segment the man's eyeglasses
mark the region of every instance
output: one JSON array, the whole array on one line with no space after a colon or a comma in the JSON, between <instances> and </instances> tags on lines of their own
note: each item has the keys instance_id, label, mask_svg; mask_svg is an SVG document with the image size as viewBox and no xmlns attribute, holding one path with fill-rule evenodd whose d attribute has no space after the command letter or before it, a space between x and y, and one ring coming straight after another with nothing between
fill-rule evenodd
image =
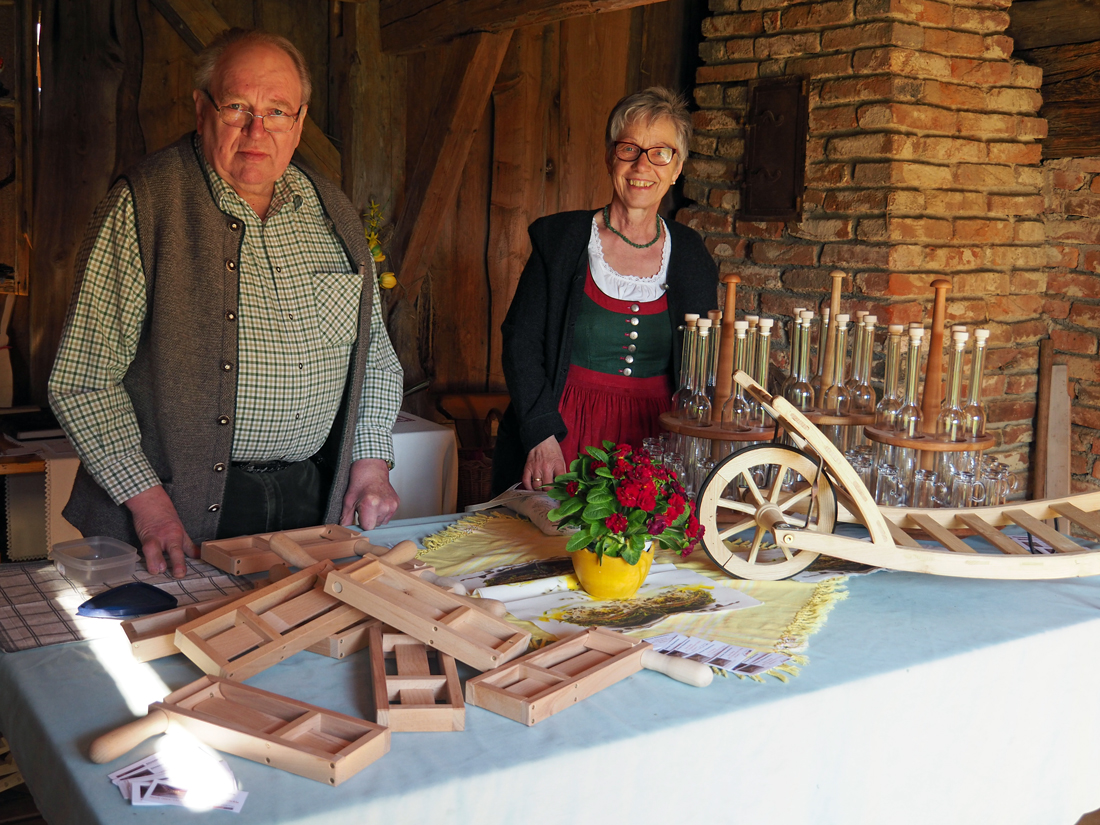
<instances>
[{"instance_id":1,"label":"man's eyeglasses","mask_svg":"<svg viewBox=\"0 0 1100 825\"><path fill-rule=\"evenodd\" d=\"M203 94L207 97L214 109L219 115L221 121L227 125L244 129L250 128L253 118L260 117L266 131L274 133L282 133L290 131L299 118L302 106L294 115L282 113L274 113L262 116L255 116L252 112L238 107L242 104L230 104L219 107L208 91L203 90Z\"/></svg>"},{"instance_id":2,"label":"man's eyeglasses","mask_svg":"<svg viewBox=\"0 0 1100 825\"><path fill-rule=\"evenodd\" d=\"M644 149L632 143L626 142L616 142L614 148L615 157L620 160L632 163L638 160L641 155L645 154L652 165L657 166L665 166L671 163L677 153L675 148L664 146L657 146Z\"/></svg>"}]
</instances>

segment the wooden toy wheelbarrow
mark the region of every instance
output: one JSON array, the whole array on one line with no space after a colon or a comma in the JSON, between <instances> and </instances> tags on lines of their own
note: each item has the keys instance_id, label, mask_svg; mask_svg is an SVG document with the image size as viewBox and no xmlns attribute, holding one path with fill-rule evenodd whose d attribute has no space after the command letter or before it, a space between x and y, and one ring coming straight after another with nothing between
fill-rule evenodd
<instances>
[{"instance_id":1,"label":"wooden toy wheelbarrow","mask_svg":"<svg viewBox=\"0 0 1100 825\"><path fill-rule=\"evenodd\" d=\"M880 507L842 454L806 416L784 398L772 395L742 371L733 377L778 422L798 448L773 443L736 451L715 467L702 486L697 501L697 517L706 528L703 543L706 554L730 575L754 580L779 580L803 571L821 554L867 565L947 576L1005 579L1054 579L1100 574L1100 551L1085 548L1044 522L1062 516L1100 537L1100 492L997 506L959 509L921 509ZM1013 524L1053 547L1052 555L1033 554L998 529ZM863 523L871 541L831 534L838 518ZM978 552L951 531L964 529L983 537L997 552ZM724 541L752 528L752 539L746 546L730 545ZM939 543L940 547L925 547L907 529ZM765 547L766 542L774 543L782 555Z\"/></svg>"}]
</instances>

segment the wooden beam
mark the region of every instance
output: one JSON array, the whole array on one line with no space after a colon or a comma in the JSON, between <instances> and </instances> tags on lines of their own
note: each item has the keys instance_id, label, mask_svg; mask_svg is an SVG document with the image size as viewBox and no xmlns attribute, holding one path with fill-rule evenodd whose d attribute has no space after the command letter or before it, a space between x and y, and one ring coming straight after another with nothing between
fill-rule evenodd
<instances>
[{"instance_id":1,"label":"wooden beam","mask_svg":"<svg viewBox=\"0 0 1100 825\"><path fill-rule=\"evenodd\" d=\"M197 52L204 48L219 33L230 27L209 0L151 0L152 5L164 16L190 48ZM303 126L301 138L297 151L309 165L338 184L342 181L340 153L326 136L307 114Z\"/></svg>"},{"instance_id":2,"label":"wooden beam","mask_svg":"<svg viewBox=\"0 0 1100 825\"><path fill-rule=\"evenodd\" d=\"M419 51L442 44L460 36L478 32L501 32L532 25L540 25L571 18L621 10L654 3L662 0L381 0L380 22L382 47L385 52L404 53Z\"/></svg>"},{"instance_id":3,"label":"wooden beam","mask_svg":"<svg viewBox=\"0 0 1100 825\"><path fill-rule=\"evenodd\" d=\"M1016 51L1100 40L1100 0L1026 0L1012 4L1009 10L1010 24L1005 33L1014 39Z\"/></svg>"},{"instance_id":4,"label":"wooden beam","mask_svg":"<svg viewBox=\"0 0 1100 825\"><path fill-rule=\"evenodd\" d=\"M511 37L510 30L500 33L470 35L451 45L447 52L448 78L437 99L437 104L413 172L407 182L404 202L396 225L391 254L399 279L407 291L409 300L414 301L436 246L438 225L443 215L453 207L467 156L483 115Z\"/></svg>"}]
</instances>

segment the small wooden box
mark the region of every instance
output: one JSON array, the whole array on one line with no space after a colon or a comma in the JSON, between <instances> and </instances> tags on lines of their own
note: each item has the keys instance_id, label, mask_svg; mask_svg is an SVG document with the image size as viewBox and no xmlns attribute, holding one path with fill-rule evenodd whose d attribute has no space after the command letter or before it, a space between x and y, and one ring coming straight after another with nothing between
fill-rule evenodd
<instances>
[{"instance_id":1,"label":"small wooden box","mask_svg":"<svg viewBox=\"0 0 1100 825\"><path fill-rule=\"evenodd\" d=\"M274 532L229 539L205 541L201 547L201 559L233 575L242 575L265 571L284 561L269 548L269 541ZM321 526L285 531L285 535L296 543L308 554L318 561L347 558L358 555L354 549L356 542L367 541L360 531L339 525L323 525Z\"/></svg>"},{"instance_id":2,"label":"small wooden box","mask_svg":"<svg viewBox=\"0 0 1100 825\"><path fill-rule=\"evenodd\" d=\"M365 617L361 612L322 590L326 576L335 568L331 561L324 561L238 599L178 628L175 635L175 646L206 673L230 679L245 680L336 632L344 630Z\"/></svg>"},{"instance_id":3,"label":"small wooden box","mask_svg":"<svg viewBox=\"0 0 1100 825\"><path fill-rule=\"evenodd\" d=\"M527 649L530 634L434 585L367 554L362 560L329 574L325 587L325 592L394 627L420 641L446 653L480 670L488 670L519 656Z\"/></svg>"},{"instance_id":4,"label":"small wooden box","mask_svg":"<svg viewBox=\"0 0 1100 825\"><path fill-rule=\"evenodd\" d=\"M396 731L460 731L464 729L465 707L454 658L448 654L429 648L412 637L376 623L368 630L373 692L377 723Z\"/></svg>"},{"instance_id":5,"label":"small wooden box","mask_svg":"<svg viewBox=\"0 0 1100 825\"><path fill-rule=\"evenodd\" d=\"M569 707L601 690L642 669L642 654L653 647L649 643L603 628L591 628L586 631L554 643L503 666L470 679L466 685L466 699L469 704L489 710L530 726Z\"/></svg>"}]
</instances>

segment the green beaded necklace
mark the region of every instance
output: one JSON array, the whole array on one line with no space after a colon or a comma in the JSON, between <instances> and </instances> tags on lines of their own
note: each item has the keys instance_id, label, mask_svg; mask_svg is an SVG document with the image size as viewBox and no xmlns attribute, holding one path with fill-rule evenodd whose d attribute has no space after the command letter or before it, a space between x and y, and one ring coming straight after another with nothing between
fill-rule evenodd
<instances>
[{"instance_id":1,"label":"green beaded necklace","mask_svg":"<svg viewBox=\"0 0 1100 825\"><path fill-rule=\"evenodd\" d=\"M654 245L660 238L662 233L661 226L661 221L659 215L656 218L656 236L650 241L643 244L635 243L613 227L610 223L610 215L609 210L610 206L608 203L603 210L603 215L606 227L622 240L634 248L645 249Z\"/></svg>"}]
</instances>

